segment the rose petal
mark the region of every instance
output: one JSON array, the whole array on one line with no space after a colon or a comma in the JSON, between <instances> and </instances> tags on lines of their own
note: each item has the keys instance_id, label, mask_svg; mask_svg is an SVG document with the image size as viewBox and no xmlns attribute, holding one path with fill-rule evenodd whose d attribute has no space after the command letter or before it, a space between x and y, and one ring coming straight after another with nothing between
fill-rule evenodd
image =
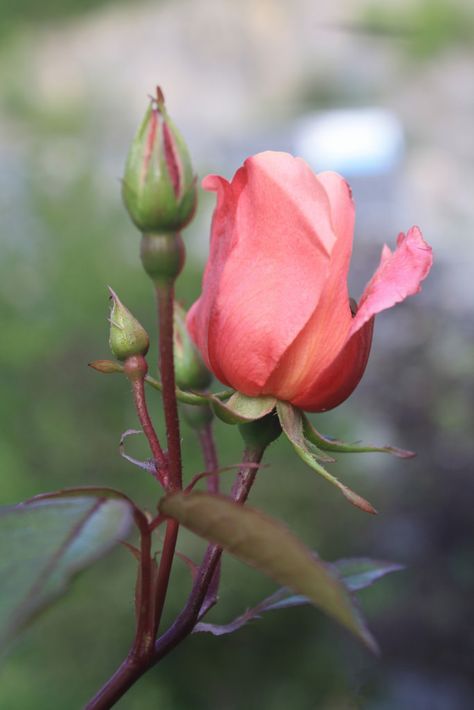
<instances>
[{"instance_id":1,"label":"rose petal","mask_svg":"<svg viewBox=\"0 0 474 710\"><path fill-rule=\"evenodd\" d=\"M320 412L329 410L337 406L348 398L360 381L364 373L369 357L373 333L374 317L349 338L349 339L338 355L333 361L311 386L304 392L295 397L292 403L305 411L314 412Z\"/></svg>"},{"instance_id":2,"label":"rose petal","mask_svg":"<svg viewBox=\"0 0 474 710\"><path fill-rule=\"evenodd\" d=\"M230 184L219 178L206 179L205 186L221 192L213 222L211 242L211 255L203 283L203 294L189 316L190 331L215 374L224 382L251 396L258 395L283 354L304 327L317 306L327 277L330 255L336 240L330 219L328 198L324 189L305 162L284 153L266 152L248 159Z\"/></svg>"},{"instance_id":3,"label":"rose petal","mask_svg":"<svg viewBox=\"0 0 474 710\"><path fill-rule=\"evenodd\" d=\"M210 252L203 277L203 287L201 296L192 306L187 316L186 323L191 336L199 349L208 368L212 370L218 379L228 384L217 362L210 363L208 343L209 328L213 307L218 289L220 278L233 243L232 226L239 196L246 183L244 172L242 168L237 171L231 184L223 178L216 175L208 175L201 183L206 190L217 192L217 203L214 211L211 230Z\"/></svg>"},{"instance_id":4,"label":"rose petal","mask_svg":"<svg viewBox=\"0 0 474 710\"><path fill-rule=\"evenodd\" d=\"M384 246L380 263L378 268L366 287L360 301L358 312L353 320L351 328L351 335L355 333L376 314L402 301L408 296L418 293L421 289L420 283L428 275L433 260L431 247L424 239L419 228L414 226L406 234L399 234L396 251L392 253L388 247Z\"/></svg>"},{"instance_id":5,"label":"rose petal","mask_svg":"<svg viewBox=\"0 0 474 710\"><path fill-rule=\"evenodd\" d=\"M341 176L331 171L317 175L318 180L324 188L330 203L332 224L337 237L337 242L332 252L328 276L318 304L306 326L285 352L278 366L266 384L264 390L278 395L281 399L292 400L296 393L308 390L338 354L347 340L347 335L352 323L347 286L347 278L352 248L354 221L354 206L349 186Z\"/></svg>"},{"instance_id":6,"label":"rose petal","mask_svg":"<svg viewBox=\"0 0 474 710\"><path fill-rule=\"evenodd\" d=\"M326 370L315 380L310 388L297 396L292 403L307 411L323 411L333 408L345 400L357 386L365 370L370 352L375 314L391 306L420 291L420 282L427 276L432 264L432 249L424 240L418 227L412 227L406 235L400 234L397 241L397 248L393 254L388 247L384 246L379 267L365 289L355 316L349 331L349 338L340 353Z\"/></svg>"}]
</instances>

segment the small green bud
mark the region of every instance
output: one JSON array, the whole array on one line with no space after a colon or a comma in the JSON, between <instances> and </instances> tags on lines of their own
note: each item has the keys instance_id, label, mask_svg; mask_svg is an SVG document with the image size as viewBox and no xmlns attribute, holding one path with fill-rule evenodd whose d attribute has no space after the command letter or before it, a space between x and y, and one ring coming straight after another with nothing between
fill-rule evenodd
<instances>
[{"instance_id":1,"label":"small green bud","mask_svg":"<svg viewBox=\"0 0 474 710\"><path fill-rule=\"evenodd\" d=\"M131 146L126 163L122 189L123 200L132 220L141 232L167 233L181 230L192 218L196 205L196 181L186 145L167 113L161 88L157 87L156 98L153 98Z\"/></svg>"},{"instance_id":2,"label":"small green bud","mask_svg":"<svg viewBox=\"0 0 474 710\"><path fill-rule=\"evenodd\" d=\"M204 390L209 386L212 380L212 375L206 367L196 347L191 339L187 329L185 320L186 316L186 312L176 301L174 304L174 357L175 377L178 387L185 390Z\"/></svg>"},{"instance_id":3,"label":"small green bud","mask_svg":"<svg viewBox=\"0 0 474 710\"><path fill-rule=\"evenodd\" d=\"M202 405L181 405L180 409L188 426L194 430L199 431L201 430L213 420L214 416L209 404L204 404Z\"/></svg>"},{"instance_id":4,"label":"small green bud","mask_svg":"<svg viewBox=\"0 0 474 710\"><path fill-rule=\"evenodd\" d=\"M126 360L131 357L137 355L145 355L149 347L149 338L146 331L123 304L113 290L109 287L112 302L112 306L110 316L110 330L109 345L114 356L119 360Z\"/></svg>"}]
</instances>

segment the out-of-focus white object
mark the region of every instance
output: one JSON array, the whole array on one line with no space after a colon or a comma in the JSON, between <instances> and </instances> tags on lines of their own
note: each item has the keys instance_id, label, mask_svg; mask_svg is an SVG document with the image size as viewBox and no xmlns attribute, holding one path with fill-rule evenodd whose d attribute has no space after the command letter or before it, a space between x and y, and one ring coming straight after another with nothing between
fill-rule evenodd
<instances>
[{"instance_id":1,"label":"out-of-focus white object","mask_svg":"<svg viewBox=\"0 0 474 710\"><path fill-rule=\"evenodd\" d=\"M295 126L294 140L295 154L300 155L318 172L324 170L334 170L348 177L360 175L377 175L389 173L397 168L403 156L404 150L404 139L401 124L394 114L386 110L378 108L365 108L361 109L332 110L322 113L309 114L301 118Z\"/></svg>"},{"instance_id":2,"label":"out-of-focus white object","mask_svg":"<svg viewBox=\"0 0 474 710\"><path fill-rule=\"evenodd\" d=\"M386 109L366 107L313 113L303 116L294 124L292 146L292 152L304 158L315 172L333 170L344 176L350 182L356 205L356 229L359 239L369 240L393 239L394 228L400 229L404 223L402 216L403 209L400 201L399 179L405 151L405 145L403 128L396 115Z\"/></svg>"}]
</instances>

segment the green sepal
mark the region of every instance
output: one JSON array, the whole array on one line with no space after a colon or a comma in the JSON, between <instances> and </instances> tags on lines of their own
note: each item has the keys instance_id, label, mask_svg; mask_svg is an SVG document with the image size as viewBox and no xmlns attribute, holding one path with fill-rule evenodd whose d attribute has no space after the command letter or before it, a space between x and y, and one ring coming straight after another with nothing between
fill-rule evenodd
<instances>
[{"instance_id":1,"label":"green sepal","mask_svg":"<svg viewBox=\"0 0 474 710\"><path fill-rule=\"evenodd\" d=\"M355 443L347 443L337 439L325 436L316 430L311 421L303 413L303 429L305 438L320 449L331 452L340 453L387 453L402 458L411 458L416 455L414 452L390 446L381 446L366 445Z\"/></svg>"},{"instance_id":2,"label":"green sepal","mask_svg":"<svg viewBox=\"0 0 474 710\"><path fill-rule=\"evenodd\" d=\"M298 456L310 467L339 489L342 493L352 504L366 512L374 514L377 512L369 502L346 486L324 468L318 460L318 454L314 452L314 444L306 440L304 432L302 412L287 402L277 402L277 411L281 426L283 431L289 440Z\"/></svg>"},{"instance_id":3,"label":"green sepal","mask_svg":"<svg viewBox=\"0 0 474 710\"><path fill-rule=\"evenodd\" d=\"M273 410L276 404L276 399L270 396L254 397L249 397L239 392L235 392L226 402L223 402L215 396L210 395L209 399L212 408L217 417L227 424L243 424L263 418Z\"/></svg>"}]
</instances>

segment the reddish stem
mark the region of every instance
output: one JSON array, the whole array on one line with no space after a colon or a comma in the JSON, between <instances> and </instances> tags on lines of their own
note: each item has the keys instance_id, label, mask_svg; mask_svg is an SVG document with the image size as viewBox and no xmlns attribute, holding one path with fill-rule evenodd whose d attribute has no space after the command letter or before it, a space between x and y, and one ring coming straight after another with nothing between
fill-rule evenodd
<instances>
[{"instance_id":1,"label":"reddish stem","mask_svg":"<svg viewBox=\"0 0 474 710\"><path fill-rule=\"evenodd\" d=\"M137 593L137 603L138 615L135 639L127 657L103 687L89 703L85 706L85 710L107 710L113 706L154 662L153 657L153 651L155 635L153 635L154 625L153 590L153 571L151 553L151 536L145 516L138 511L135 515L135 521L139 528L141 537L139 582Z\"/></svg>"},{"instance_id":2,"label":"reddish stem","mask_svg":"<svg viewBox=\"0 0 474 710\"><path fill-rule=\"evenodd\" d=\"M209 544L192 590L186 605L170 628L158 640L155 645L154 663L158 662L191 633L196 623L204 614L207 609L202 613L203 604L217 566L222 554L222 548L214 544ZM246 501L258 470L254 465L260 463L264 452L264 448L248 448L244 453L243 464L240 470L232 491L232 497L235 502L242 504Z\"/></svg>"},{"instance_id":3,"label":"reddish stem","mask_svg":"<svg viewBox=\"0 0 474 710\"><path fill-rule=\"evenodd\" d=\"M153 656L144 655L139 659L132 651L113 675L95 697L85 706L85 710L109 710L134 684L150 668L157 663L191 633L196 623L202 616L202 607L222 553L222 548L211 543L208 547L186 605L173 624L161 637L155 644ZM257 470L253 464L260 463L264 449L247 449L244 455L244 462L233 488L233 499L237 502L243 504L247 498L254 480Z\"/></svg>"},{"instance_id":4,"label":"reddish stem","mask_svg":"<svg viewBox=\"0 0 474 710\"><path fill-rule=\"evenodd\" d=\"M167 436L169 468L169 481L168 490L182 489L182 482L180 432L176 394L176 390L174 370L173 329L174 286L172 282L168 282L156 285L156 291L158 304L159 330L160 369L162 388L162 394Z\"/></svg>"},{"instance_id":5,"label":"reddish stem","mask_svg":"<svg viewBox=\"0 0 474 710\"><path fill-rule=\"evenodd\" d=\"M156 284L156 293L158 304L160 365L163 405L165 418L168 449L168 463L169 477L166 490L170 491L182 488L182 474L180 433L176 393L176 387L174 369L174 341L173 337L174 317L174 283L170 281ZM155 590L156 597L155 629L156 633L160 623L166 597L176 545L179 525L174 521L170 520L167 524L166 531Z\"/></svg>"},{"instance_id":6,"label":"reddish stem","mask_svg":"<svg viewBox=\"0 0 474 710\"><path fill-rule=\"evenodd\" d=\"M165 536L155 588L155 605L154 638L156 638L163 611L167 591L174 557L179 527L178 523L171 519L167 521Z\"/></svg>"},{"instance_id":7,"label":"reddish stem","mask_svg":"<svg viewBox=\"0 0 474 710\"><path fill-rule=\"evenodd\" d=\"M219 467L216 448L212 428L212 421L206 424L198 433L206 471L215 473L206 477L207 488L208 492L215 494L219 493L220 482L217 471ZM203 600L203 604L208 610L217 603L221 574L221 560L219 559L215 565L213 574L208 586Z\"/></svg>"},{"instance_id":8,"label":"reddish stem","mask_svg":"<svg viewBox=\"0 0 474 710\"><path fill-rule=\"evenodd\" d=\"M212 429L212 422L208 422L203 428L199 430L198 434L204 461L206 471L210 473L215 472L219 469L217 454ZM219 493L219 476L216 472L211 475L206 477L207 483L207 490L211 493Z\"/></svg>"},{"instance_id":9,"label":"reddish stem","mask_svg":"<svg viewBox=\"0 0 474 710\"><path fill-rule=\"evenodd\" d=\"M154 632L155 624L154 626L155 611L153 599L153 583L154 579L151 543L151 532L147 526L147 530L141 530L140 563L136 605L138 614L137 621L136 633L133 645L129 655L139 660L150 656L150 652L153 647L156 636Z\"/></svg>"},{"instance_id":10,"label":"reddish stem","mask_svg":"<svg viewBox=\"0 0 474 710\"><path fill-rule=\"evenodd\" d=\"M156 475L162 486L166 488L168 485L168 462L165 454L160 444L148 411L146 400L144 382L144 376L130 377L135 405L139 420L150 447L155 462L156 470Z\"/></svg>"}]
</instances>

